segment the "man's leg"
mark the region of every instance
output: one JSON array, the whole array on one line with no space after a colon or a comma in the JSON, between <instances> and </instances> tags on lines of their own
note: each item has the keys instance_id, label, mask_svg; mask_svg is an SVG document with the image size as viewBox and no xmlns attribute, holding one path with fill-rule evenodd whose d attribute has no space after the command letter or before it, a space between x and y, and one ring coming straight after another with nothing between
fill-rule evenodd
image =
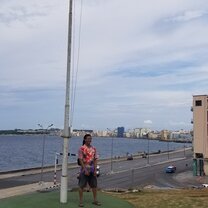
<instances>
[{"instance_id":1,"label":"man's leg","mask_svg":"<svg viewBox=\"0 0 208 208\"><path fill-rule=\"evenodd\" d=\"M93 199L95 203L97 200L97 188L92 188L93 195Z\"/></svg>"},{"instance_id":2,"label":"man's leg","mask_svg":"<svg viewBox=\"0 0 208 208\"><path fill-rule=\"evenodd\" d=\"M79 182L79 206L82 207L83 207L83 195L84 187L86 186L87 180L86 176L82 173L81 175L80 173Z\"/></svg>"},{"instance_id":3,"label":"man's leg","mask_svg":"<svg viewBox=\"0 0 208 208\"><path fill-rule=\"evenodd\" d=\"M83 203L83 188L79 188L79 204L82 205Z\"/></svg>"},{"instance_id":4,"label":"man's leg","mask_svg":"<svg viewBox=\"0 0 208 208\"><path fill-rule=\"evenodd\" d=\"M97 177L93 175L90 176L89 184L92 189L93 197L93 204L96 205L100 206L101 204L101 203L97 201Z\"/></svg>"}]
</instances>

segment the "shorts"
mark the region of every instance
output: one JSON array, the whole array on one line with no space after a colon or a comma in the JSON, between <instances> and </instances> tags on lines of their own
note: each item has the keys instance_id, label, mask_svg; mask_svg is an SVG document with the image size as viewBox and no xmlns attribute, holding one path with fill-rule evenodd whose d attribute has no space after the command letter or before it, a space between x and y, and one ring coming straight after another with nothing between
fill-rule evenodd
<instances>
[{"instance_id":1,"label":"shorts","mask_svg":"<svg viewBox=\"0 0 208 208\"><path fill-rule=\"evenodd\" d=\"M80 173L79 180L78 184L80 188L82 188L86 187L87 183L88 183L91 188L96 188L97 186L97 177L92 174L92 173L88 176L83 173Z\"/></svg>"}]
</instances>

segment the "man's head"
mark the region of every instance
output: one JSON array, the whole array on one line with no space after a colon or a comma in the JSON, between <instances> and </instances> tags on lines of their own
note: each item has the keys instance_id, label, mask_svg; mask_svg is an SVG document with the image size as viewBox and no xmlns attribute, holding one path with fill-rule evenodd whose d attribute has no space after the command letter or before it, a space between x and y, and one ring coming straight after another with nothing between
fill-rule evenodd
<instances>
[{"instance_id":1,"label":"man's head","mask_svg":"<svg viewBox=\"0 0 208 208\"><path fill-rule=\"evenodd\" d=\"M84 138L85 143L84 141L85 145L89 146L92 140L92 138L90 134L86 134L84 137Z\"/></svg>"}]
</instances>

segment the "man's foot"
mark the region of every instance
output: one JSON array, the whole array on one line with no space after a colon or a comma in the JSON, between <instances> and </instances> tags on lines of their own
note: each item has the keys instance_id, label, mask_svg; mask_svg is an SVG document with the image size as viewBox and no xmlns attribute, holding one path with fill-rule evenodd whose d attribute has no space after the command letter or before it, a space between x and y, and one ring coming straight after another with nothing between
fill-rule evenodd
<instances>
[{"instance_id":1,"label":"man's foot","mask_svg":"<svg viewBox=\"0 0 208 208\"><path fill-rule=\"evenodd\" d=\"M95 201L93 202L91 203L97 206L101 206L101 203L97 201Z\"/></svg>"},{"instance_id":2,"label":"man's foot","mask_svg":"<svg viewBox=\"0 0 208 208\"><path fill-rule=\"evenodd\" d=\"M84 207L84 204L83 203L79 203L79 207Z\"/></svg>"}]
</instances>

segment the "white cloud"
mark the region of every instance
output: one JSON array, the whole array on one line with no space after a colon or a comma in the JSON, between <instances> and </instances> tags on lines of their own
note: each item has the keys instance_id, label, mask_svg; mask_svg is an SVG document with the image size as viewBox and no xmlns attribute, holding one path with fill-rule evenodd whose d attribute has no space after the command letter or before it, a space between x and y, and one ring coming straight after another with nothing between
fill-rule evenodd
<instances>
[{"instance_id":1,"label":"white cloud","mask_svg":"<svg viewBox=\"0 0 208 208\"><path fill-rule=\"evenodd\" d=\"M198 10L194 10L192 11L183 11L185 12L181 15L179 15L175 17L169 19L169 21L183 22L192 20L203 17L204 15L208 15L207 11L200 10L196 11Z\"/></svg>"},{"instance_id":2,"label":"white cloud","mask_svg":"<svg viewBox=\"0 0 208 208\"><path fill-rule=\"evenodd\" d=\"M146 120L145 119L144 124L152 124L152 121L150 120Z\"/></svg>"},{"instance_id":3,"label":"white cloud","mask_svg":"<svg viewBox=\"0 0 208 208\"><path fill-rule=\"evenodd\" d=\"M190 109L193 94L208 94L207 84L208 78L208 63L206 55L208 50L208 37L207 17L208 6L205 0L172 0L168 1L164 0L132 0L128 2L124 0L83 0L83 7L78 78L73 128L96 128L100 129L113 128L118 126L141 127L147 119L152 122L151 127L157 129L179 128L183 125L180 121L189 122L192 116ZM49 121L62 128L64 107L66 64L68 8L68 1L48 0L44 1L36 0L1 1L0 16L0 54L1 58L0 67L0 112L5 118L0 124L0 128L21 128L34 127L37 121L41 123ZM75 51L75 59L77 56L80 1L76 1L75 33L76 40ZM22 118L21 122L17 120L10 125L14 117ZM27 120L28 113L32 119ZM186 125L187 130L193 127ZM174 121L177 125L168 121Z\"/></svg>"}]
</instances>

